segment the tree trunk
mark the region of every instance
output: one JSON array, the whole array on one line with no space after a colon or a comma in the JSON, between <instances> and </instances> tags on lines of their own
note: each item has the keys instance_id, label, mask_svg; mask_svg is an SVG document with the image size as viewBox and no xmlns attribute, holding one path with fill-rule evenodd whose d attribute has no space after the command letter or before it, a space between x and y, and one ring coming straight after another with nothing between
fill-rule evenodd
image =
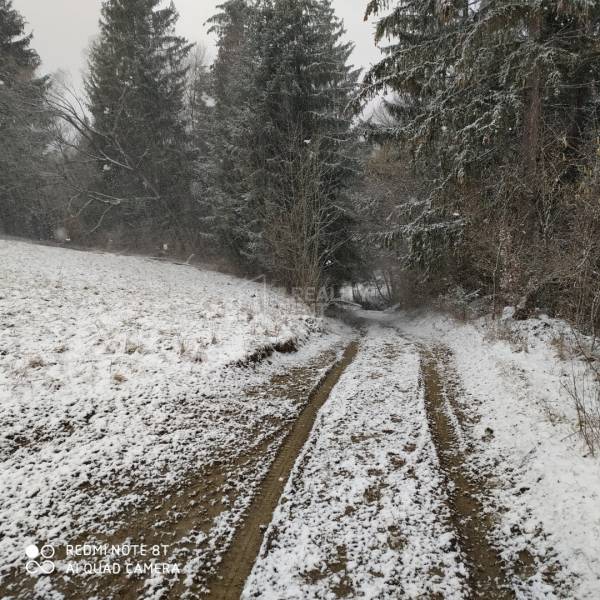
<instances>
[{"instance_id":1,"label":"tree trunk","mask_svg":"<svg viewBox=\"0 0 600 600\"><path fill-rule=\"evenodd\" d=\"M526 93L527 96L523 145L523 151L525 175L531 182L535 181L541 144L542 92L542 79L540 66L535 64L530 75ZM540 10L536 10L531 18L529 32L530 38L537 44L541 41L543 16Z\"/></svg>"}]
</instances>

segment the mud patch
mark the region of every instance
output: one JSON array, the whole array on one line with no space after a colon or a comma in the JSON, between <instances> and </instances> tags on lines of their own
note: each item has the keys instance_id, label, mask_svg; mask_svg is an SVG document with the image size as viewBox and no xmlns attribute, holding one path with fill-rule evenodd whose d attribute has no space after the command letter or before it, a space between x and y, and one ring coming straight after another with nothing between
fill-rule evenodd
<instances>
[{"instance_id":1,"label":"mud patch","mask_svg":"<svg viewBox=\"0 0 600 600\"><path fill-rule=\"evenodd\" d=\"M256 366L271 356L275 353L286 354L294 353L298 351L298 339L292 338L284 342L262 346L244 358L235 362L233 366L242 367Z\"/></svg>"},{"instance_id":2,"label":"mud patch","mask_svg":"<svg viewBox=\"0 0 600 600\"><path fill-rule=\"evenodd\" d=\"M469 583L472 593L472 597L493 600L507 600L515 598L501 558L489 542L493 528L492 519L478 499L479 494L485 489L486 482L475 480L464 471L466 457L458 442L457 435L448 412L447 403L451 401L447 396L440 373L438 358L431 351L425 351L423 355L422 368L427 415L441 467L447 480L447 486L453 525L457 534L459 543L469 570Z\"/></svg>"}]
</instances>

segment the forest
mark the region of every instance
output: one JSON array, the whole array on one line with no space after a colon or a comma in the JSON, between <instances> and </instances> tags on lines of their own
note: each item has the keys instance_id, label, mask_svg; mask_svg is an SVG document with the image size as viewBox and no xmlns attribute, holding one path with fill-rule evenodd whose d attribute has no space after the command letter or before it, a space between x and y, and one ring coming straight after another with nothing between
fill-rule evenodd
<instances>
[{"instance_id":1,"label":"forest","mask_svg":"<svg viewBox=\"0 0 600 600\"><path fill-rule=\"evenodd\" d=\"M538 310L570 320L582 330L594 334L600 325L600 94L600 3L594 0L365 0L364 19L373 19L381 59L364 73L350 65L351 46L329 0L226 0L209 23L217 41L217 57L211 65L201 49L176 34L177 10L157 0L105 0L98 33L89 51L83 98L60 81L39 73L41 61L24 19L9 0L0 0L0 231L7 235L88 247L201 260L226 271L253 276L263 274L286 288L317 289L359 283L378 287L383 304L410 307L435 300L462 312L496 313L508 304L516 306L516 317L526 318Z\"/></svg>"}]
</instances>

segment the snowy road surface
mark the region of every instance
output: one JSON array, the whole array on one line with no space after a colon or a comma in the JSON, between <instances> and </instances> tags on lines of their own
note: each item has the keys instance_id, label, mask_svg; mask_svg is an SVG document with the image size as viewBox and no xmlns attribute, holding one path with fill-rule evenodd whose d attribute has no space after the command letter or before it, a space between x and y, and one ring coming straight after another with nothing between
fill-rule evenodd
<instances>
[{"instance_id":1,"label":"snowy road surface","mask_svg":"<svg viewBox=\"0 0 600 600\"><path fill-rule=\"evenodd\" d=\"M574 417L563 381L568 372L582 367L557 356L554 340L565 335L564 324L544 318L523 325L507 321L501 334L491 335L488 323L466 325L435 315L413 318L396 314L362 313L369 324L356 360L348 369L323 410L289 480L244 593L244 598L287 599L352 597L357 598L449 598L596 599L600 597L600 460L590 455L573 430ZM561 419L548 419L549 402Z\"/></svg>"},{"instance_id":2,"label":"snowy road surface","mask_svg":"<svg viewBox=\"0 0 600 600\"><path fill-rule=\"evenodd\" d=\"M265 538L262 555L256 564L245 590L244 598L323 598L349 595L362 598L423 597L464 597L466 570L456 545L456 535L452 529L446 494L425 412L424 392L419 380L419 355L414 346L400 338L395 330L371 327L362 342L357 358L347 370L320 415L312 436L298 462Z\"/></svg>"},{"instance_id":3,"label":"snowy road surface","mask_svg":"<svg viewBox=\"0 0 600 600\"><path fill-rule=\"evenodd\" d=\"M313 316L278 292L226 276L140 258L77 252L0 240L0 598L146 598L204 598L239 598L241 588L222 586L237 559L251 571L242 594L245 599L414 598L600 599L600 460L589 453L574 429L575 416L566 383L584 371L584 362L564 355L570 332L562 323L542 317L524 324L511 322L462 324L437 314L360 313L361 332ZM26 546L52 546L53 573L27 572ZM141 544L161 548L160 556L124 558L113 552ZM114 550L107 556L70 556L69 544L97 548L106 544ZM260 528L256 550L244 533L250 525Z\"/></svg>"}]
</instances>

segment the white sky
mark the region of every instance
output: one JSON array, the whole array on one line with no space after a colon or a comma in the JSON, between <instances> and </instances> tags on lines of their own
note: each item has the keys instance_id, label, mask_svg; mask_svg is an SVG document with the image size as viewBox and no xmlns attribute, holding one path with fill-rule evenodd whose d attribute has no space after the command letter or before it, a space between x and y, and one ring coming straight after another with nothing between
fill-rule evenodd
<instances>
[{"instance_id":1,"label":"white sky","mask_svg":"<svg viewBox=\"0 0 600 600\"><path fill-rule=\"evenodd\" d=\"M28 31L33 31L34 39L32 46L37 50L43 62L42 69L44 73L53 73L60 69L70 74L75 84L79 85L82 70L86 62L85 51L98 30L101 0L13 0L13 6L24 16L28 23ZM379 53L373 42L373 23L364 23L363 18L367 0L333 0L333 4L338 14L344 21L349 37L356 45L353 61L356 66L367 67L378 59ZM203 42L214 56L214 41L207 36L205 24L206 20L216 12L215 8L223 0L174 0L180 15L178 26L179 33L194 42Z\"/></svg>"}]
</instances>

